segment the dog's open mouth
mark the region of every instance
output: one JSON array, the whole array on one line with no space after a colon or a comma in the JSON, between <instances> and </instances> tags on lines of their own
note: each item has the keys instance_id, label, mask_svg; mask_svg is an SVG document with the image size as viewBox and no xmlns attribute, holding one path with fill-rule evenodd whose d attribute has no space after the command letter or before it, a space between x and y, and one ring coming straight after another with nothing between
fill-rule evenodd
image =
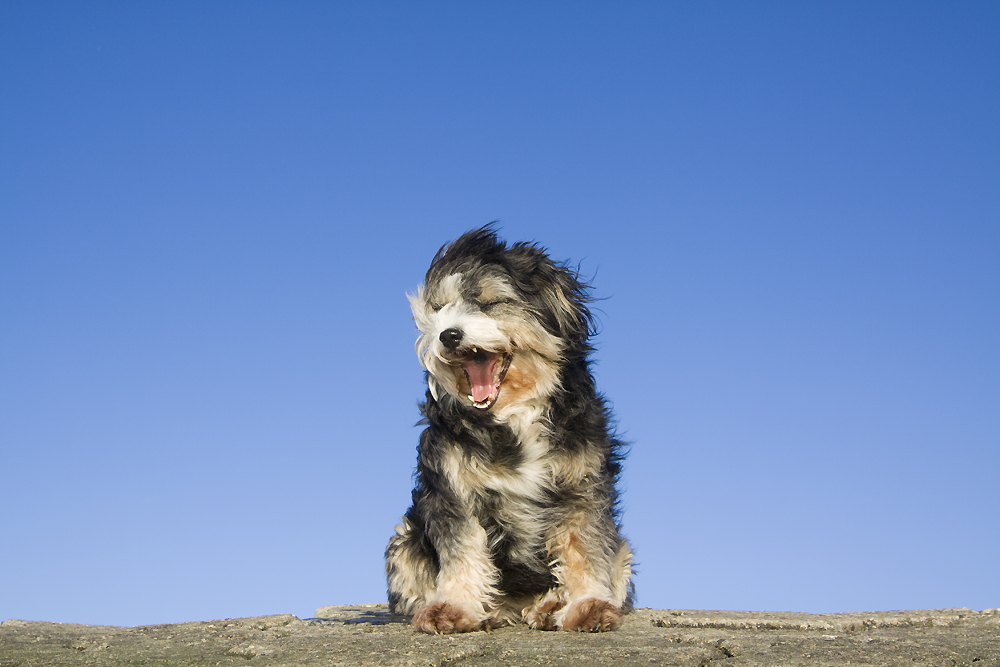
<instances>
[{"instance_id":1,"label":"dog's open mouth","mask_svg":"<svg viewBox=\"0 0 1000 667\"><path fill-rule=\"evenodd\" d=\"M498 353L485 351L474 347L471 352L462 362L462 367L470 386L471 393L469 397L474 407L481 409L490 409L497 401L502 383L511 364L512 355L508 353Z\"/></svg>"}]
</instances>

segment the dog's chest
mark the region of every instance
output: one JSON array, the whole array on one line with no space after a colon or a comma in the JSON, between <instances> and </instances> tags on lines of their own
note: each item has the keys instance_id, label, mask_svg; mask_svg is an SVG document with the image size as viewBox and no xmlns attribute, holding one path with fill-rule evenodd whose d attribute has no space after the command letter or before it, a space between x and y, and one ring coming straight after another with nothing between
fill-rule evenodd
<instances>
[{"instance_id":1,"label":"dog's chest","mask_svg":"<svg viewBox=\"0 0 1000 667\"><path fill-rule=\"evenodd\" d=\"M449 457L446 473L452 485L466 501L477 503L483 498L491 499L490 504L497 505L542 500L551 489L553 476L551 463L546 450L547 443L533 442L529 443L518 443L517 449L508 449L487 457L472 455L460 448L455 448Z\"/></svg>"}]
</instances>

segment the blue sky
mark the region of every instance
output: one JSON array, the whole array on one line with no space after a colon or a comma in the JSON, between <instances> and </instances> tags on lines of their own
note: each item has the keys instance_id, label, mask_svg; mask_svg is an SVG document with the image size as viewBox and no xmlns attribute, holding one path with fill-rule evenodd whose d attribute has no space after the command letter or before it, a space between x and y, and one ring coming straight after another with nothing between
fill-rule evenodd
<instances>
[{"instance_id":1,"label":"blue sky","mask_svg":"<svg viewBox=\"0 0 1000 667\"><path fill-rule=\"evenodd\" d=\"M321 605L383 601L382 551L409 498L423 386L405 292L414 290L440 244L494 219L508 240L536 240L591 278L601 298L596 374L632 447L623 479L625 530L638 552L638 604L661 608L840 611L1000 606L1000 82L1000 4L985 2L689 3L11 2L0 6L0 461L0 618L131 625L279 613L308 617Z\"/></svg>"}]
</instances>

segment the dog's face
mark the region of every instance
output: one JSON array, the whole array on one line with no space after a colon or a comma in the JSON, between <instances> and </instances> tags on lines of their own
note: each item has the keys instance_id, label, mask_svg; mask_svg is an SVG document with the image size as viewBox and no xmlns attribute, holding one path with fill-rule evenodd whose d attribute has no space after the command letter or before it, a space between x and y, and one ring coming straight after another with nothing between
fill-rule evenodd
<instances>
[{"instance_id":1,"label":"dog's face","mask_svg":"<svg viewBox=\"0 0 1000 667\"><path fill-rule=\"evenodd\" d=\"M419 334L416 344L417 355L428 374L429 390L439 401L443 392L457 398L464 405L476 410L496 410L549 396L559 387L559 367L567 350L585 345L590 315L582 303L583 285L576 280L575 274L552 262L539 248L522 243L507 249L488 228L467 234L441 250L430 267L424 284L409 299Z\"/></svg>"}]
</instances>

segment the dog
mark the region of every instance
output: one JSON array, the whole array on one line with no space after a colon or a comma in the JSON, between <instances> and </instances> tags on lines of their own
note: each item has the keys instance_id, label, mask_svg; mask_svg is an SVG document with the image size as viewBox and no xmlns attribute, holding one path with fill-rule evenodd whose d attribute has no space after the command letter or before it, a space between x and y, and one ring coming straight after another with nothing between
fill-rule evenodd
<instances>
[{"instance_id":1,"label":"dog","mask_svg":"<svg viewBox=\"0 0 1000 667\"><path fill-rule=\"evenodd\" d=\"M417 293L408 297L419 334L415 346L427 383L412 502L385 551L390 612L411 617L414 629L429 633L459 633L524 622L533 629L598 632L619 629L634 600L632 549L620 531L617 483L625 447L614 434L610 410L595 386L588 359L595 322L588 307L591 288L568 265L551 260L544 249L533 243L504 244L492 224L469 232L438 250Z\"/></svg>"}]
</instances>

